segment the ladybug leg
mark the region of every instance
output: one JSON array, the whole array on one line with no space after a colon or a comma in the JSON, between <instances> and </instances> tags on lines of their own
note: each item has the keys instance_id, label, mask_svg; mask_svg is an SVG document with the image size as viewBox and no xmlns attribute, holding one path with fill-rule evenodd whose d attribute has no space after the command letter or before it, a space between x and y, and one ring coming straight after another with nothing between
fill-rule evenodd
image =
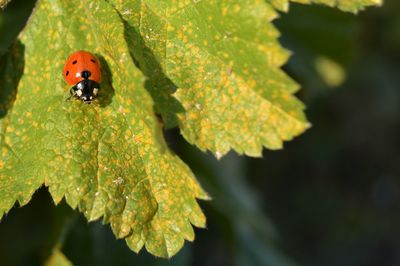
<instances>
[{"instance_id":1,"label":"ladybug leg","mask_svg":"<svg viewBox=\"0 0 400 266\"><path fill-rule=\"evenodd\" d=\"M76 91L78 90L76 86L73 86L70 90L70 96L65 100L67 101L71 100L72 97L77 96L77 95Z\"/></svg>"}]
</instances>

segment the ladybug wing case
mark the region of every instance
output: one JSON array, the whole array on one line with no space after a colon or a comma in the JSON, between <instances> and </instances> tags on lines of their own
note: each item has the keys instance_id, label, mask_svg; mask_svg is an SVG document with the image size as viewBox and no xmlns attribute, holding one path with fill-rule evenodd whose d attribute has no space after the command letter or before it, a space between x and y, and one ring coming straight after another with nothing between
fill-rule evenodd
<instances>
[{"instance_id":1,"label":"ladybug wing case","mask_svg":"<svg viewBox=\"0 0 400 266\"><path fill-rule=\"evenodd\" d=\"M90 72L89 79L94 81L100 84L101 78L101 72L99 60L92 54L86 51L77 51L70 55L70 57L68 58L64 67L63 74L65 79L69 85L75 85L83 79L81 74L84 70Z\"/></svg>"}]
</instances>

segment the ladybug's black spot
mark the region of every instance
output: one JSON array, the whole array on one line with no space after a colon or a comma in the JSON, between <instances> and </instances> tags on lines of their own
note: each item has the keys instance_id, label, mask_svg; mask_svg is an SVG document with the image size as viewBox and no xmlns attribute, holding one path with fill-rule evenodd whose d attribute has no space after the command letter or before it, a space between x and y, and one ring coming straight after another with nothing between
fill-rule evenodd
<instances>
[{"instance_id":1,"label":"ladybug's black spot","mask_svg":"<svg viewBox=\"0 0 400 266\"><path fill-rule=\"evenodd\" d=\"M89 71L82 71L81 73L81 77L82 77L86 80L91 76L91 72Z\"/></svg>"},{"instance_id":2,"label":"ladybug's black spot","mask_svg":"<svg viewBox=\"0 0 400 266\"><path fill-rule=\"evenodd\" d=\"M93 59L89 60L94 63L95 63L97 62Z\"/></svg>"},{"instance_id":3,"label":"ladybug's black spot","mask_svg":"<svg viewBox=\"0 0 400 266\"><path fill-rule=\"evenodd\" d=\"M74 64L78 63L77 62L77 60L75 60L71 63Z\"/></svg>"},{"instance_id":4,"label":"ladybug's black spot","mask_svg":"<svg viewBox=\"0 0 400 266\"><path fill-rule=\"evenodd\" d=\"M66 76L68 76L69 72L70 71L66 71Z\"/></svg>"}]
</instances>

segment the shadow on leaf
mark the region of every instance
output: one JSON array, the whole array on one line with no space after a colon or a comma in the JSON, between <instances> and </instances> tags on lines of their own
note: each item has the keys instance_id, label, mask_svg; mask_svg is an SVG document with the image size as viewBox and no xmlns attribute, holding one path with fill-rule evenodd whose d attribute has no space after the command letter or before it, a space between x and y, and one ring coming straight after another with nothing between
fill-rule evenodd
<instances>
[{"instance_id":1,"label":"shadow on leaf","mask_svg":"<svg viewBox=\"0 0 400 266\"><path fill-rule=\"evenodd\" d=\"M178 100L171 95L177 90L177 86L165 75L160 65L152 51L147 47L142 37L138 31L127 23L122 17L120 18L124 21L125 31L125 38L129 48L130 54L137 67L138 67L147 78L145 83L145 87L152 97L155 104L154 108L156 113L161 115L166 128L171 128L178 125L177 113L183 113L185 110Z\"/></svg>"},{"instance_id":2,"label":"shadow on leaf","mask_svg":"<svg viewBox=\"0 0 400 266\"><path fill-rule=\"evenodd\" d=\"M112 103L112 98L113 98L115 94L115 91L112 85L112 74L111 72L108 64L104 57L98 54L96 54L96 56L99 60L101 65L102 79L101 86L99 91L98 100L100 107L105 107Z\"/></svg>"},{"instance_id":3,"label":"shadow on leaf","mask_svg":"<svg viewBox=\"0 0 400 266\"><path fill-rule=\"evenodd\" d=\"M0 62L0 118L4 117L12 106L15 101L17 93L19 81L20 81L23 71L25 62L24 55L25 48L23 44L18 40L14 45L10 47L9 51L1 57Z\"/></svg>"}]
</instances>

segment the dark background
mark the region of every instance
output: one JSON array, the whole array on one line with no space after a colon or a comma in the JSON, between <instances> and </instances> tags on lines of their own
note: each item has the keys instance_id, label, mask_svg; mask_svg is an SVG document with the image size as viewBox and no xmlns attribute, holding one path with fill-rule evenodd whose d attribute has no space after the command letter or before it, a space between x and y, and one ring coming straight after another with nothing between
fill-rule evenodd
<instances>
[{"instance_id":1,"label":"dark background","mask_svg":"<svg viewBox=\"0 0 400 266\"><path fill-rule=\"evenodd\" d=\"M372 7L356 16L331 8L313 5L307 6L292 4L290 12L274 22L282 33L281 43L295 53L284 69L303 86L298 95L307 105L307 116L313 126L305 133L287 144L282 151L265 151L262 159L248 158L231 153L220 161L197 150L183 141L176 129L166 132L168 143L191 167L201 183L214 199L210 202L200 202L208 218L208 229L197 230L195 243L187 243L182 251L170 260L155 258L143 251L138 255L130 251L123 240L115 240L109 227L97 222L88 224L81 214L72 211L65 203L55 207L46 189L40 189L29 204L21 208L16 207L0 222L0 265L42 265L57 242L63 253L77 266L90 265L238 265L385 266L400 266L400 109L400 0L386 0L382 8ZM4 54L23 26L30 13L35 0L14 0L0 15L0 55ZM330 79L338 73L339 78Z\"/></svg>"}]
</instances>

